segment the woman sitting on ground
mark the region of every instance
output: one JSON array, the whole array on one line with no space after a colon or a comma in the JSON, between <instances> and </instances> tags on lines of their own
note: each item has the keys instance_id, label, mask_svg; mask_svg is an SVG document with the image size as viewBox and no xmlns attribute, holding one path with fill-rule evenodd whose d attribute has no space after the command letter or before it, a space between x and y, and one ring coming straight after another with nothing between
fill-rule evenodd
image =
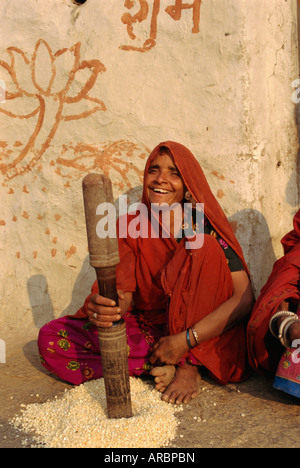
<instances>
[{"instance_id":1,"label":"woman sitting on ground","mask_svg":"<svg viewBox=\"0 0 300 468\"><path fill-rule=\"evenodd\" d=\"M198 395L200 388L200 371L203 366L217 382L224 385L230 382L240 382L248 376L246 339L246 321L253 305L253 295L247 267L239 244L226 217L211 191L200 166L190 151L182 145L174 142L166 142L158 145L151 153L145 166L143 193L141 209L118 222L118 231L120 262L117 268L117 284L119 292L119 305L99 295L96 281L83 306L75 315L57 319L45 325L40 331L38 343L43 365L62 379L77 384L102 376L101 360L96 326L109 327L122 316L126 322L129 372L132 377L150 373L155 377L156 387L162 394L162 399L171 403L186 403ZM123 232L123 226L141 225L150 234L154 219L158 220L161 234L144 236L130 236L129 231ZM186 215L183 206L186 202L198 208L204 203L204 216L197 218L200 212L191 209L192 215ZM175 206L181 208L180 230L170 209ZM171 220L167 230L162 217L167 206ZM203 219L201 226L195 226L197 219ZM162 207L162 211L153 208ZM187 230L194 223L194 228Z\"/></svg>"},{"instance_id":2,"label":"woman sitting on ground","mask_svg":"<svg viewBox=\"0 0 300 468\"><path fill-rule=\"evenodd\" d=\"M281 240L285 255L275 262L271 275L257 300L248 325L248 339L249 361L252 367L261 374L275 375L273 387L300 398L300 354L297 350L300 343L300 236L300 209L294 217L294 229Z\"/></svg>"}]
</instances>

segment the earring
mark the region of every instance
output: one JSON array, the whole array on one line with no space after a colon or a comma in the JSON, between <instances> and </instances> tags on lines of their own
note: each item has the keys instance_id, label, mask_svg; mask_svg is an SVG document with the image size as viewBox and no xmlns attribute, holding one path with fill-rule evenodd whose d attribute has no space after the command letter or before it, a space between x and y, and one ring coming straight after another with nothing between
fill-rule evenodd
<instances>
[{"instance_id":1,"label":"earring","mask_svg":"<svg viewBox=\"0 0 300 468\"><path fill-rule=\"evenodd\" d=\"M185 198L188 202L191 198L191 195L189 191L186 191L185 196Z\"/></svg>"}]
</instances>

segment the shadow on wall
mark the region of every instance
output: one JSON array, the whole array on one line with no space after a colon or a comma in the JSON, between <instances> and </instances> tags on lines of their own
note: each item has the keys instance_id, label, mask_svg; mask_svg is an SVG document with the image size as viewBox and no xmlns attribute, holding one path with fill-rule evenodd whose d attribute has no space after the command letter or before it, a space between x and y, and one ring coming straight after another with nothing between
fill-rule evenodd
<instances>
[{"instance_id":1,"label":"shadow on wall","mask_svg":"<svg viewBox=\"0 0 300 468\"><path fill-rule=\"evenodd\" d=\"M300 103L295 105L295 112L294 116L296 124L297 132L297 144L298 142L296 169L289 174L289 180L286 186L285 191L285 196L287 203L291 206L295 208L293 215L294 216L299 209L300 201ZM281 161L278 161L277 165L278 169L281 165Z\"/></svg>"},{"instance_id":2,"label":"shadow on wall","mask_svg":"<svg viewBox=\"0 0 300 468\"><path fill-rule=\"evenodd\" d=\"M60 317L67 315L72 315L76 313L79 308L83 305L86 298L90 293L92 285L96 279L95 270L90 266L90 262L89 255L87 255L84 261L80 272L75 281L72 292L71 299L69 304L63 311L60 315Z\"/></svg>"},{"instance_id":3,"label":"shadow on wall","mask_svg":"<svg viewBox=\"0 0 300 468\"><path fill-rule=\"evenodd\" d=\"M42 326L49 321L53 320L55 318L54 313L52 302L48 290L48 286L46 277L40 274L38 275L34 275L27 280L27 290L29 298L32 311L33 320L35 325L38 329Z\"/></svg>"},{"instance_id":4,"label":"shadow on wall","mask_svg":"<svg viewBox=\"0 0 300 468\"><path fill-rule=\"evenodd\" d=\"M269 229L266 221L264 217L259 211L251 209L246 209L238 212L229 218L230 223L232 226L241 245L250 273L255 296L257 298L262 287L263 287L272 271L273 265L276 260Z\"/></svg>"},{"instance_id":5,"label":"shadow on wall","mask_svg":"<svg viewBox=\"0 0 300 468\"><path fill-rule=\"evenodd\" d=\"M32 311L33 320L37 329L39 329L46 323L56 318L55 315L51 298L48 289L47 279L44 275L38 274L40 275L34 275L27 280L27 289ZM75 281L72 292L70 303L63 311L60 316L71 315L75 313L82 306L87 295L90 293L91 287L96 278L94 270L90 267L89 260L89 256L87 256L82 265L81 270Z\"/></svg>"}]
</instances>

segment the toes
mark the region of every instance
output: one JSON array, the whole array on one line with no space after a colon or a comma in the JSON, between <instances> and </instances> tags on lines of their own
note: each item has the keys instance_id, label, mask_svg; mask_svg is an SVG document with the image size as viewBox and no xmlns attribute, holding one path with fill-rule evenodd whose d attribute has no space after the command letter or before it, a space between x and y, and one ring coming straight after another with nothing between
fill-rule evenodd
<instances>
[{"instance_id":1,"label":"toes","mask_svg":"<svg viewBox=\"0 0 300 468\"><path fill-rule=\"evenodd\" d=\"M171 404L181 405L182 404L186 404L190 402L190 400L196 398L200 392L196 391L191 393L191 392L186 393L181 391L175 390L171 390L169 387L165 388L162 386L159 391L163 394L161 398L162 400L167 402Z\"/></svg>"},{"instance_id":2,"label":"toes","mask_svg":"<svg viewBox=\"0 0 300 468\"><path fill-rule=\"evenodd\" d=\"M164 386L159 387L161 388L157 388L156 386L156 390L160 392L160 393L164 393L166 389L166 387Z\"/></svg>"},{"instance_id":3,"label":"toes","mask_svg":"<svg viewBox=\"0 0 300 468\"><path fill-rule=\"evenodd\" d=\"M195 399L199 394L199 391L196 391L191 394L191 399Z\"/></svg>"},{"instance_id":4,"label":"toes","mask_svg":"<svg viewBox=\"0 0 300 468\"><path fill-rule=\"evenodd\" d=\"M150 371L150 374L153 376L161 376L165 374L163 367L157 367L159 366L155 367Z\"/></svg>"},{"instance_id":5,"label":"toes","mask_svg":"<svg viewBox=\"0 0 300 468\"><path fill-rule=\"evenodd\" d=\"M179 393L179 394L176 399L175 402L178 406L179 405L183 403L187 403L188 402L190 398L189 399L189 394L185 395L183 393Z\"/></svg>"},{"instance_id":6,"label":"toes","mask_svg":"<svg viewBox=\"0 0 300 468\"><path fill-rule=\"evenodd\" d=\"M192 396L189 392L183 399L183 403L185 404L189 403L190 399L191 401Z\"/></svg>"},{"instance_id":7,"label":"toes","mask_svg":"<svg viewBox=\"0 0 300 468\"><path fill-rule=\"evenodd\" d=\"M197 391L191 393L187 393L183 399L183 403L185 404L189 403L190 400L194 399L198 396L199 392ZM176 402L177 404L177 401Z\"/></svg>"},{"instance_id":8,"label":"toes","mask_svg":"<svg viewBox=\"0 0 300 468\"><path fill-rule=\"evenodd\" d=\"M163 401L168 402L169 402L169 394L168 394L165 392L164 392L161 398Z\"/></svg>"},{"instance_id":9,"label":"toes","mask_svg":"<svg viewBox=\"0 0 300 468\"><path fill-rule=\"evenodd\" d=\"M161 392L165 390L166 388L165 384L163 382L159 382L155 385L155 389Z\"/></svg>"},{"instance_id":10,"label":"toes","mask_svg":"<svg viewBox=\"0 0 300 468\"><path fill-rule=\"evenodd\" d=\"M170 393L165 392L162 396L162 400L172 404L174 404L176 400L177 394L178 393L174 391Z\"/></svg>"}]
</instances>

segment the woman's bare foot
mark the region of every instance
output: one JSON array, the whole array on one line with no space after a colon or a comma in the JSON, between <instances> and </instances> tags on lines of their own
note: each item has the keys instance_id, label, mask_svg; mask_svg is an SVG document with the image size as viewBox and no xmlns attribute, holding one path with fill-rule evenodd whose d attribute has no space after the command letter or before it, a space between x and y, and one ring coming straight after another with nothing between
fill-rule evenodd
<instances>
[{"instance_id":1,"label":"woman's bare foot","mask_svg":"<svg viewBox=\"0 0 300 468\"><path fill-rule=\"evenodd\" d=\"M188 403L192 399L196 398L200 391L200 387L201 377L197 366L191 365L185 363L183 367L176 367L176 373L175 378L168 386L164 392L161 399L167 402L179 404L184 403Z\"/></svg>"},{"instance_id":2,"label":"woman's bare foot","mask_svg":"<svg viewBox=\"0 0 300 468\"><path fill-rule=\"evenodd\" d=\"M155 367L151 370L150 374L155 377L156 386L155 387L159 392L163 393L171 382L172 382L175 376L176 369L175 366L171 365L165 365L163 366L159 366Z\"/></svg>"}]
</instances>

